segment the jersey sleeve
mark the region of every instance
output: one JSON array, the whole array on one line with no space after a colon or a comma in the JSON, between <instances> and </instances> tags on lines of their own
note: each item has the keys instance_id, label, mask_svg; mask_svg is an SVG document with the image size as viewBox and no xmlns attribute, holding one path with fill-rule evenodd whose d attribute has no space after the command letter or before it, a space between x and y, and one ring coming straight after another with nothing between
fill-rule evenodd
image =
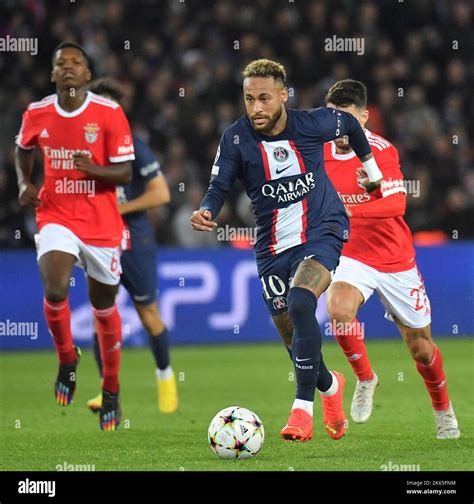
<instances>
[{"instance_id":1,"label":"jersey sleeve","mask_svg":"<svg viewBox=\"0 0 474 504\"><path fill-rule=\"evenodd\" d=\"M135 137L133 137L135 153L135 160L133 164L134 171L138 177L147 182L154 178L162 175L161 166L149 146L141 140Z\"/></svg>"},{"instance_id":2,"label":"jersey sleeve","mask_svg":"<svg viewBox=\"0 0 474 504\"><path fill-rule=\"evenodd\" d=\"M26 110L23 115L22 120L21 128L15 140L16 145L23 149L28 150L32 149L38 146L38 142L37 141L39 133L37 129L34 125L32 120L30 111Z\"/></svg>"},{"instance_id":3,"label":"jersey sleeve","mask_svg":"<svg viewBox=\"0 0 474 504\"><path fill-rule=\"evenodd\" d=\"M371 153L370 146L363 130L356 118L352 114L330 108L324 108L310 109L309 113L315 125L317 137L324 143L347 135L349 139L349 143L358 157L361 158Z\"/></svg>"},{"instance_id":4,"label":"jersey sleeve","mask_svg":"<svg viewBox=\"0 0 474 504\"><path fill-rule=\"evenodd\" d=\"M213 218L217 216L223 206L226 196L238 175L241 165L241 160L240 153L236 144L234 144L231 130L227 129L222 135L211 171L210 183L206 194L200 205L200 209L206 209L210 210Z\"/></svg>"},{"instance_id":5,"label":"jersey sleeve","mask_svg":"<svg viewBox=\"0 0 474 504\"><path fill-rule=\"evenodd\" d=\"M134 146L129 124L124 112L120 106L112 110L107 129L105 133L105 146L107 159L112 163L116 163L128 161L135 159L134 152Z\"/></svg>"},{"instance_id":6,"label":"jersey sleeve","mask_svg":"<svg viewBox=\"0 0 474 504\"><path fill-rule=\"evenodd\" d=\"M382 197L389 196L396 193L407 193L404 183L404 178L401 171L399 157L397 149L392 144L388 147L379 151L378 147L374 146L373 152L377 163L383 175L383 180L380 189Z\"/></svg>"}]
</instances>

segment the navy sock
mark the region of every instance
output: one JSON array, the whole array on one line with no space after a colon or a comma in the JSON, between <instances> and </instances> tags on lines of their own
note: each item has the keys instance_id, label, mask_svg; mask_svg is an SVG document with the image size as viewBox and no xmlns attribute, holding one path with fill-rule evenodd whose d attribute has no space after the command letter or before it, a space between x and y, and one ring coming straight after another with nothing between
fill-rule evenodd
<instances>
[{"instance_id":1,"label":"navy sock","mask_svg":"<svg viewBox=\"0 0 474 504\"><path fill-rule=\"evenodd\" d=\"M149 341L152 352L158 369L163 370L167 368L170 364L169 339L169 334L167 329L165 328L163 332L157 335L149 335Z\"/></svg>"},{"instance_id":2,"label":"navy sock","mask_svg":"<svg viewBox=\"0 0 474 504\"><path fill-rule=\"evenodd\" d=\"M317 385L317 389L322 392L327 391L331 387L333 379L332 375L326 366L323 359L323 355L321 353L321 357L318 378Z\"/></svg>"},{"instance_id":3,"label":"navy sock","mask_svg":"<svg viewBox=\"0 0 474 504\"><path fill-rule=\"evenodd\" d=\"M288 306L289 314L293 324L294 329L292 350L297 382L296 398L308 401L314 401L315 390L317 386L321 357L322 334L318 323L315 314L317 303L317 299L313 293L307 289L298 287L289 288L288 299Z\"/></svg>"},{"instance_id":4,"label":"navy sock","mask_svg":"<svg viewBox=\"0 0 474 504\"><path fill-rule=\"evenodd\" d=\"M103 376L103 369L99 343L98 339L98 335L95 331L93 337L93 350L95 359L98 367L99 372L101 379Z\"/></svg>"}]
</instances>

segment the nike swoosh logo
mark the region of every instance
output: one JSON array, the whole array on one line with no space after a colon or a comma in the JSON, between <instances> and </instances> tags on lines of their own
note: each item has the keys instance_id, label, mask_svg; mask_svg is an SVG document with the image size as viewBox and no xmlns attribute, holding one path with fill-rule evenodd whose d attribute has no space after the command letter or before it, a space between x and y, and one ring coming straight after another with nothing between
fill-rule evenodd
<instances>
[{"instance_id":1,"label":"nike swoosh logo","mask_svg":"<svg viewBox=\"0 0 474 504\"><path fill-rule=\"evenodd\" d=\"M133 299L137 301L141 301L146 299L150 296L148 294L146 295L138 295L134 296L134 298Z\"/></svg>"},{"instance_id":2,"label":"nike swoosh logo","mask_svg":"<svg viewBox=\"0 0 474 504\"><path fill-rule=\"evenodd\" d=\"M311 358L300 359L297 357L296 356L296 361L298 362L302 362L310 360Z\"/></svg>"},{"instance_id":3,"label":"nike swoosh logo","mask_svg":"<svg viewBox=\"0 0 474 504\"><path fill-rule=\"evenodd\" d=\"M276 170L276 174L280 174L282 173L292 166L292 164L289 165L285 167L280 169L278 167Z\"/></svg>"}]
</instances>

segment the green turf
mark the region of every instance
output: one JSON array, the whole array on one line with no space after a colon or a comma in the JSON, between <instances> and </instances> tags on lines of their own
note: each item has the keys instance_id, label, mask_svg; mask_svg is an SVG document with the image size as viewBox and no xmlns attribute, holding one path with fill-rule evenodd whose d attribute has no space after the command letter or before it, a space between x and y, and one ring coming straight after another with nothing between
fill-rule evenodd
<instances>
[{"instance_id":1,"label":"green turf","mask_svg":"<svg viewBox=\"0 0 474 504\"><path fill-rule=\"evenodd\" d=\"M96 470L379 470L384 463L418 465L420 470L472 470L474 426L473 388L474 376L472 340L451 338L438 341L443 352L449 389L462 431L462 439L439 441L434 437L434 421L428 396L402 341L368 342L369 353L380 380L373 414L368 423L360 426L351 422L346 436L337 442L329 439L323 428L319 398L315 410L315 430L313 440L304 444L285 442L279 438L279 431L285 424L296 384L290 380L291 364L282 346L276 344L182 347L173 349L173 366L179 378L180 412L166 416L157 412L154 373L151 356L147 350L124 350L122 361L122 402L125 424L116 432L100 432L97 417L86 409L84 402L98 392L98 380L91 351L85 351L78 372L78 389L74 403L66 408L55 405L52 391L57 365L53 352L25 353L3 353L0 357L1 438L0 469L19 470L54 470L58 464L94 465ZM267 436L263 449L254 459L235 462L219 460L207 445L207 427L215 412L229 405L239 405L253 410L262 418ZM336 344L324 344L324 356L329 367L344 371L347 379L345 402L348 413L355 379Z\"/></svg>"}]
</instances>

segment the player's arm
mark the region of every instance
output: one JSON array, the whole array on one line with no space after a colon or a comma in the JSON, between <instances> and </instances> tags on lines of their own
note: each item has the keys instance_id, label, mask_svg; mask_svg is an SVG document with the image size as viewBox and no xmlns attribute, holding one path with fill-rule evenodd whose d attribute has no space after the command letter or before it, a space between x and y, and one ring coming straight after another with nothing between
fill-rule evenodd
<instances>
[{"instance_id":1,"label":"player's arm","mask_svg":"<svg viewBox=\"0 0 474 504\"><path fill-rule=\"evenodd\" d=\"M351 218L378 218L382 219L387 218L403 216L405 214L406 204L406 196L402 193L396 193L383 198L357 205L347 205L345 206L347 214Z\"/></svg>"},{"instance_id":2,"label":"player's arm","mask_svg":"<svg viewBox=\"0 0 474 504\"><path fill-rule=\"evenodd\" d=\"M403 216L406 209L406 189L404 184L403 175L400 168L400 162L398 153L394 145L379 151L375 151L377 155L377 161L384 176L384 180L380 188L380 197L372 201L352 206L346 206L346 210L350 218L386 218ZM368 176L363 168L358 168L357 172L359 183Z\"/></svg>"},{"instance_id":3,"label":"player's arm","mask_svg":"<svg viewBox=\"0 0 474 504\"><path fill-rule=\"evenodd\" d=\"M362 163L367 176L362 182L367 192L371 192L380 187L383 179L383 175L378 166L372 153L369 143L363 130L356 118L349 113L329 108L319 108L311 112L312 117L316 121L318 132L324 143L346 135L350 145Z\"/></svg>"},{"instance_id":4,"label":"player's arm","mask_svg":"<svg viewBox=\"0 0 474 504\"><path fill-rule=\"evenodd\" d=\"M36 207L40 206L40 201L37 196L39 191L31 181L34 164L34 151L37 144L37 134L38 128L34 125L29 111L28 110L23 113L22 124L18 135L16 138L15 161L15 167L19 189L19 203L21 207L31 206Z\"/></svg>"},{"instance_id":5,"label":"player's arm","mask_svg":"<svg viewBox=\"0 0 474 504\"><path fill-rule=\"evenodd\" d=\"M25 150L18 146L15 148L15 166L19 189L19 203L21 207L31 206L36 207L40 206L40 201L37 196L38 194L38 190L35 185L31 182L31 177L34 164L34 149Z\"/></svg>"},{"instance_id":6,"label":"player's arm","mask_svg":"<svg viewBox=\"0 0 474 504\"><path fill-rule=\"evenodd\" d=\"M146 210L157 207L170 202L170 192L168 184L164 176L162 175L158 175L148 181L145 188L145 192L140 196L136 198L119 205L119 210L122 215L134 212Z\"/></svg>"},{"instance_id":7,"label":"player's arm","mask_svg":"<svg viewBox=\"0 0 474 504\"><path fill-rule=\"evenodd\" d=\"M211 177L209 186L207 192L200 205L200 209L193 212L190 220L193 229L201 231L212 231L218 224L212 220L217 217L225 201L226 195L231 188L239 172L241 164L241 160L239 150L232 140L230 130L227 130L222 136L211 172Z\"/></svg>"},{"instance_id":8,"label":"player's arm","mask_svg":"<svg viewBox=\"0 0 474 504\"><path fill-rule=\"evenodd\" d=\"M92 178L117 185L126 185L131 181L133 172L131 162L135 159L133 142L129 124L124 112L120 106L118 106L109 112L109 116L104 129L106 157L110 164L103 166L93 164L87 156L79 152L73 156L74 164L75 168L85 173Z\"/></svg>"},{"instance_id":9,"label":"player's arm","mask_svg":"<svg viewBox=\"0 0 474 504\"><path fill-rule=\"evenodd\" d=\"M130 161L119 162L104 166L94 165L88 157L82 153L77 153L73 155L74 167L95 179L111 183L117 185L126 185L132 180L132 166Z\"/></svg>"}]
</instances>

